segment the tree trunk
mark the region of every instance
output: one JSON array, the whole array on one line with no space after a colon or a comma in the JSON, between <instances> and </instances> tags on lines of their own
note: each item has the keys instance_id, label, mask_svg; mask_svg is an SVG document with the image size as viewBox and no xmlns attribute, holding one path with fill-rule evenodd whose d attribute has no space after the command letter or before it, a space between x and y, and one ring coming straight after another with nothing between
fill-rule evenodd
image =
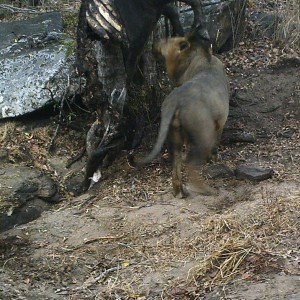
<instances>
[{"instance_id":1,"label":"tree trunk","mask_svg":"<svg viewBox=\"0 0 300 300\"><path fill-rule=\"evenodd\" d=\"M138 146L143 134L143 124L146 116L150 117L159 112L161 99L156 95L160 94L158 70L151 51L154 39L160 38L168 31L168 26L159 25L146 44L142 57L138 61L138 69L131 83L127 81L126 66L128 51L126 43L116 42L111 39L102 39L89 27L86 16L89 0L82 0L79 18L77 40L77 69L86 79L86 92L82 100L89 109L97 114L97 119L88 133L86 146L88 157L84 187L87 189L91 178L99 166L107 165L112 162L120 149L132 149ZM232 21L235 17L232 13L233 2L248 2L245 0L227 0L229 6L225 24L229 24L231 29ZM212 27L212 20L204 20L212 32L213 38L216 42L219 35L220 28ZM225 44L232 34L236 37L236 32L229 32L224 35L221 29L222 40ZM218 5L213 1L205 0L207 8ZM182 17L192 20L194 16L186 15ZM220 1L220 5L224 6L224 1ZM219 15L212 14L214 19ZM243 16L245 8L243 5ZM219 11L217 6L216 11Z\"/></svg>"},{"instance_id":2,"label":"tree trunk","mask_svg":"<svg viewBox=\"0 0 300 300\"><path fill-rule=\"evenodd\" d=\"M83 0L79 16L77 39L77 68L79 73L85 77L86 81L86 91L83 97L83 102L92 112L96 112L96 120L87 135L87 141L86 145L88 160L84 185L84 189L88 187L90 178L92 177L98 166L106 166L111 163L118 154L121 149L132 149L138 146L142 138L145 120L145 116L148 116L159 111L159 107L156 95L158 94L157 74L158 74L155 61L151 52L154 35L159 36L160 28L150 37L143 54L138 63L138 71L135 76L133 81L129 83L126 80L125 62L128 50L124 45L110 41L100 40L96 34L89 28L85 16L87 1Z\"/></svg>"}]
</instances>

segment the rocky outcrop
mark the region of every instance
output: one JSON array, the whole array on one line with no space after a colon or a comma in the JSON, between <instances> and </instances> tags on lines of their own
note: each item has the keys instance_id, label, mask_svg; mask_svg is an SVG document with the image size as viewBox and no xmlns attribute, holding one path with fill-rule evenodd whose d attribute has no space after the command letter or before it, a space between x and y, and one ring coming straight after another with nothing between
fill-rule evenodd
<instances>
[{"instance_id":1,"label":"rocky outcrop","mask_svg":"<svg viewBox=\"0 0 300 300\"><path fill-rule=\"evenodd\" d=\"M74 61L74 56L69 54L74 41L68 37L63 32L63 23L60 13L56 12L46 13L31 19L7 23L0 23L0 118L14 117L34 111L54 101L60 101L65 95L67 89L71 95L76 92L77 87L73 65Z\"/></svg>"},{"instance_id":2,"label":"rocky outcrop","mask_svg":"<svg viewBox=\"0 0 300 300\"><path fill-rule=\"evenodd\" d=\"M56 185L50 177L35 169L23 166L12 166L0 169L0 232L8 229L16 225L23 224L33 220L40 216L41 212L49 206L47 203L57 202L59 198Z\"/></svg>"},{"instance_id":3,"label":"rocky outcrop","mask_svg":"<svg viewBox=\"0 0 300 300\"><path fill-rule=\"evenodd\" d=\"M247 0L203 0L202 2L204 19L204 24L207 26L213 45L215 51L218 52L229 49L236 44L240 40L243 33L244 27L245 10L247 5ZM193 13L191 9L184 9L181 13L181 20L184 25L184 28L190 28L191 24L193 20L192 15Z\"/></svg>"}]
</instances>

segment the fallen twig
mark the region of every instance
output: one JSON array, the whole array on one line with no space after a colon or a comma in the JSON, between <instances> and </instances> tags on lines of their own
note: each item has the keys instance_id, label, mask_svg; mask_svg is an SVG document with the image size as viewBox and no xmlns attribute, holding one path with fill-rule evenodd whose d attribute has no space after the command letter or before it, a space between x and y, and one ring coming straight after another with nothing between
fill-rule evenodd
<instances>
[{"instance_id":1,"label":"fallen twig","mask_svg":"<svg viewBox=\"0 0 300 300\"><path fill-rule=\"evenodd\" d=\"M43 14L44 12L33 9L24 8L20 8L10 5L4 4L0 4L0 8L3 9L9 10L9 11L18 13L31 14Z\"/></svg>"},{"instance_id":2,"label":"fallen twig","mask_svg":"<svg viewBox=\"0 0 300 300\"><path fill-rule=\"evenodd\" d=\"M118 266L110 268L105 270L98 276L91 280L84 282L82 286L74 288L73 291L76 291L89 288L90 287L94 284L98 282L99 280L103 279L110 273L115 272L113 271L118 271L120 268L119 264Z\"/></svg>"},{"instance_id":3,"label":"fallen twig","mask_svg":"<svg viewBox=\"0 0 300 300\"><path fill-rule=\"evenodd\" d=\"M124 237L124 234L123 234L119 236L106 236L95 238L90 240L86 240L84 243L72 248L67 249L63 249L62 252L64 253L71 252L77 250L86 245L89 244L97 242L101 240L113 240L120 239Z\"/></svg>"},{"instance_id":4,"label":"fallen twig","mask_svg":"<svg viewBox=\"0 0 300 300\"><path fill-rule=\"evenodd\" d=\"M4 141L6 138L7 137L8 129L7 122L4 126L4 129L3 134L1 140L2 141Z\"/></svg>"},{"instance_id":5,"label":"fallen twig","mask_svg":"<svg viewBox=\"0 0 300 300\"><path fill-rule=\"evenodd\" d=\"M79 153L77 153L75 157L70 159L68 163L66 164L66 168L70 168L72 164L73 164L79 160L83 157L86 151L86 147L83 147Z\"/></svg>"},{"instance_id":6,"label":"fallen twig","mask_svg":"<svg viewBox=\"0 0 300 300\"><path fill-rule=\"evenodd\" d=\"M59 130L63 114L63 109L65 101L69 91L70 83L70 78L68 74L68 84L65 90L61 100L60 107L59 118L57 126L53 136L51 140L50 145L48 149L48 152L50 152L53 150L55 141L56 138ZM53 101L53 95L51 91L50 91L52 99Z\"/></svg>"}]
</instances>

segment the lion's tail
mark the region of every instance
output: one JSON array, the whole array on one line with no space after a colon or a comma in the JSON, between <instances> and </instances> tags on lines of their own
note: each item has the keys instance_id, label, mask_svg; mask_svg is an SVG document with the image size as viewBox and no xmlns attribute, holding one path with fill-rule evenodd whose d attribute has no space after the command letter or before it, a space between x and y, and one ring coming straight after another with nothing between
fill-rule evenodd
<instances>
[{"instance_id":1,"label":"lion's tail","mask_svg":"<svg viewBox=\"0 0 300 300\"><path fill-rule=\"evenodd\" d=\"M154 147L148 156L140 161L136 161L132 160L133 161L133 165L138 166L142 166L151 163L155 157L159 154L162 148L165 141L166 141L170 126L172 120L177 109L176 101L169 101L167 102L165 101L164 105L162 110L160 127L158 137L156 143Z\"/></svg>"}]
</instances>

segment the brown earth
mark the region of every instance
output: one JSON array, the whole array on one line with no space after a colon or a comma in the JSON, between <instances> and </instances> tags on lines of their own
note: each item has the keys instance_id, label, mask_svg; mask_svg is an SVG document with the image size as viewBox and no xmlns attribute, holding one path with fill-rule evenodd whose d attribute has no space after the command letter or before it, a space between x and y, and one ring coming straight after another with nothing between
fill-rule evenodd
<instances>
[{"instance_id":1,"label":"brown earth","mask_svg":"<svg viewBox=\"0 0 300 300\"><path fill-rule=\"evenodd\" d=\"M299 217L300 187L300 59L284 59L281 50L266 39L242 43L234 51L221 56L227 67L233 93L226 132L237 130L255 135L256 143L228 143L224 141L220 148L221 163L233 169L240 165L252 165L273 168L274 178L260 182L252 182L235 178L207 179L208 183L218 189L218 196L212 197L193 194L188 199L176 199L171 195L170 165L159 159L146 169L136 170L130 167L124 152L111 167L103 172L103 181L86 194L76 197L70 190L75 190L83 176L84 158L69 169L65 169L66 161L79 152L84 143L84 133L88 127L85 114L73 120L85 125L83 133L62 127L59 133L54 153L48 154L48 148L55 129L55 117L31 118L0 123L0 145L8 150L10 164L33 166L51 175L58 184L65 199L34 221L0 234L0 299L239 299L300 299L300 221ZM149 144L144 143L136 156L143 156L149 149ZM153 131L149 133L153 145L155 135ZM69 118L74 118L74 111L70 111Z\"/></svg>"},{"instance_id":2,"label":"brown earth","mask_svg":"<svg viewBox=\"0 0 300 300\"><path fill-rule=\"evenodd\" d=\"M0 299L300 299L299 284L299 247L300 153L299 134L300 69L298 60L284 60L278 66L258 71L254 68L233 70L230 77L234 92L227 130L234 128L254 134L258 140L253 144L223 144L220 148L222 163L232 168L242 164L274 168L274 178L257 183L234 179L208 179L208 183L220 190L217 197L193 195L186 199L174 199L171 194L170 165L159 160L147 168L136 171L128 165L125 153L105 172L103 181L87 193L78 197L65 193L67 199L43 214L40 219L3 233L0 242L1 255L0 259L1 273ZM47 147L54 129L52 119L42 120L38 119L1 124L15 139L10 139L10 156L12 162L38 166L51 174L63 186L66 177L82 178L83 161L75 164L73 175L63 170L65 177L53 168L55 161L64 161L79 150L80 142L72 143L77 136L70 130L62 130L57 141L57 151L52 155L47 155ZM16 153L21 153L18 139L32 143L26 148L30 158L16 159ZM34 128L28 124L37 124Z\"/></svg>"}]
</instances>

